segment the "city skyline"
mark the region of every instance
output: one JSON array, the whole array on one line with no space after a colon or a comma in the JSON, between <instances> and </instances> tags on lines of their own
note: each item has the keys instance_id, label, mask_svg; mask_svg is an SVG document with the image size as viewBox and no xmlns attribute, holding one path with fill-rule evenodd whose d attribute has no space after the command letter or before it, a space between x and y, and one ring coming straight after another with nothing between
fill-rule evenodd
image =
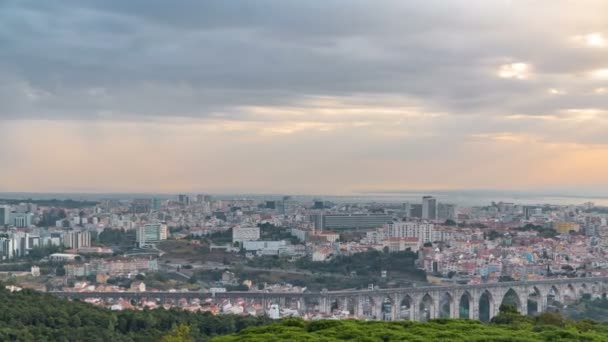
<instances>
[{"instance_id":1,"label":"city skyline","mask_svg":"<svg viewBox=\"0 0 608 342\"><path fill-rule=\"evenodd\" d=\"M608 1L594 0L574 2L542 0L531 7L528 1L389 1L381 3L362 1L256 2L194 1L171 4L142 1L63 1L51 3L7 1L0 4L0 157L0 192L188 192L330 194L354 194L369 191L455 189L538 190L567 189L608 190L604 175L608 160Z\"/></svg>"}]
</instances>

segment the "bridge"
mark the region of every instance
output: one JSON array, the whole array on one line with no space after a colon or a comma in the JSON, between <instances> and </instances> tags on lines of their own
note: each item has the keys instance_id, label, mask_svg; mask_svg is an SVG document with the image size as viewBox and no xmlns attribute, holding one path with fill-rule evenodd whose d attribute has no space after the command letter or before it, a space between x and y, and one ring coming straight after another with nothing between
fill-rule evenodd
<instances>
[{"instance_id":1,"label":"bridge","mask_svg":"<svg viewBox=\"0 0 608 342\"><path fill-rule=\"evenodd\" d=\"M200 292L49 292L60 297L74 299L97 298L104 300L128 299L137 301L146 299L177 303L184 300L233 300L240 299L254 303L260 303L266 311L271 304L278 304L282 307L291 307L302 313L313 312L330 315L334 312L347 312L351 315L361 318L385 320L404 320L423 321L436 318L466 318L487 321L498 314L498 310L501 304L506 303L516 306L522 314L535 314L545 311L552 306L572 303L586 295L593 297L605 297L608 292L608 277L587 277L585 278L566 278L521 282L507 282L467 285L430 286L368 290L326 291L312 293L278 292L244 292L238 291L218 293Z\"/></svg>"}]
</instances>

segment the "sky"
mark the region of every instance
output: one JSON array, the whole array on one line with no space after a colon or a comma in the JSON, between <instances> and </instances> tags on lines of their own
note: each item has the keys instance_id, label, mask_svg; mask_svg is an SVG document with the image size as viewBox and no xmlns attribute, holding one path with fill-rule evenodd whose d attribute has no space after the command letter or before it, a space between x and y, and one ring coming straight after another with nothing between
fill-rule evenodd
<instances>
[{"instance_id":1,"label":"sky","mask_svg":"<svg viewBox=\"0 0 608 342\"><path fill-rule=\"evenodd\" d=\"M215 192L349 194L370 191L445 189L608 189L608 1L602 0L366 0L249 1L63 0L0 0L0 191L57 192Z\"/></svg>"}]
</instances>

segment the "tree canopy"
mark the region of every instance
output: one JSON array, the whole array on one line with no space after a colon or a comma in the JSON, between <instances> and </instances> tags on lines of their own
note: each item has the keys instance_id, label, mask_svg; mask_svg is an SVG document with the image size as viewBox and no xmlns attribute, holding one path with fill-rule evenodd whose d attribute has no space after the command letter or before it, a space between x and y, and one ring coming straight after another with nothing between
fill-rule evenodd
<instances>
[{"instance_id":1,"label":"tree canopy","mask_svg":"<svg viewBox=\"0 0 608 342\"><path fill-rule=\"evenodd\" d=\"M112 311L81 302L64 300L50 295L28 290L10 293L2 284L0 291L0 341L142 341L160 341L163 337L165 341L205 341L214 336L238 332L248 326L266 324L271 321L265 317L223 315L218 317L208 313L192 313L178 309L170 310L161 309Z\"/></svg>"},{"instance_id":2,"label":"tree canopy","mask_svg":"<svg viewBox=\"0 0 608 342\"><path fill-rule=\"evenodd\" d=\"M212 342L296 341L411 341L422 342L433 341L466 342L500 342L571 341L608 341L608 325L585 321L566 321L557 313L544 313L536 318L523 316L508 308L502 308L507 310L498 315L502 317L489 325L478 321L439 319L423 323L419 322L401 321L386 322L382 321L333 320L308 321L289 319L269 325L248 328L236 334L214 338Z\"/></svg>"}]
</instances>

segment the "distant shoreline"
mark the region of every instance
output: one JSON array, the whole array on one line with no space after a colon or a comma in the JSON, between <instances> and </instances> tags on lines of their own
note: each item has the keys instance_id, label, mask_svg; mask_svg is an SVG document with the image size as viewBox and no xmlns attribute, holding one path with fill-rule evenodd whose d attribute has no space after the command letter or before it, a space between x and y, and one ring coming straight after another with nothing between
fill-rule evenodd
<instances>
[{"instance_id":1,"label":"distant shoreline","mask_svg":"<svg viewBox=\"0 0 608 342\"><path fill-rule=\"evenodd\" d=\"M598 206L608 206L608 196L569 194L559 194L553 193L504 191L494 190L480 191L474 190L452 191L439 191L383 192L373 192L350 195L291 195L296 200L306 202L317 198L327 201L331 201L339 203L368 203L372 202L385 203L419 203L423 195L435 196L440 202L451 203L463 206L480 206L489 205L493 202L508 202L525 205L581 205L587 202L592 202ZM138 198L174 199L178 193L173 194L161 193L93 193L47 192L0 192L0 198L4 199L27 200L48 200L52 199L63 200L69 199L79 201L97 201L105 199L126 200ZM250 194L210 193L216 199L248 199L259 200L280 198L285 194ZM192 196L197 193L187 193Z\"/></svg>"}]
</instances>

